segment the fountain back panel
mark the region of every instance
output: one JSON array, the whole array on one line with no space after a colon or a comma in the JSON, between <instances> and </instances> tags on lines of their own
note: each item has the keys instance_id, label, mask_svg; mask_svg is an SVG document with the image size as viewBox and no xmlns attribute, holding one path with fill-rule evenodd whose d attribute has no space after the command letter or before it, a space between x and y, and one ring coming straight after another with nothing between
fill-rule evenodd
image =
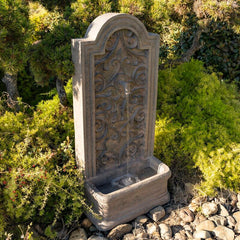
<instances>
[{"instance_id":1,"label":"fountain back panel","mask_svg":"<svg viewBox=\"0 0 240 240\"><path fill-rule=\"evenodd\" d=\"M72 39L72 52L75 69L75 74L73 78L75 142L76 160L79 168L83 170L86 177L86 195L95 212L100 215L101 219L95 217L88 212L89 216L99 230L108 230L120 223L130 220L139 215L146 212L156 205L166 203L169 199L167 188L167 181L170 176L170 171L167 166L153 156L155 116L156 108L159 43L159 36L148 32L143 24L136 18L127 14L107 13L96 18L89 27L84 39Z\"/></svg>"}]
</instances>

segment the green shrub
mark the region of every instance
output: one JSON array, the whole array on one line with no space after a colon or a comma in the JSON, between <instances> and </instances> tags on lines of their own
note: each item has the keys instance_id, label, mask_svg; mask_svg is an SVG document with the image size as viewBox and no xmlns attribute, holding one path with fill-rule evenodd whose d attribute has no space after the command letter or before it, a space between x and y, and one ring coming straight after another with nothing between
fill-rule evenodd
<instances>
[{"instance_id":1,"label":"green shrub","mask_svg":"<svg viewBox=\"0 0 240 240\"><path fill-rule=\"evenodd\" d=\"M52 100L42 101L37 105L36 110L30 109L22 104L22 111L16 113L7 110L3 107L0 108L0 155L1 159L0 166L0 218L1 222L0 227L0 238L3 237L3 233L7 230L14 233L14 239L18 239L20 232L16 232L17 225L22 224L26 226L31 223L38 224L44 229L54 225L58 219L63 219L66 225L81 217L83 208L88 208L84 202L83 189L83 179L81 174L75 164L73 145L73 137L74 133L73 126L72 109L59 105L59 99L55 96ZM2 107L4 102L0 101Z\"/></svg>"},{"instance_id":2,"label":"green shrub","mask_svg":"<svg viewBox=\"0 0 240 240\"><path fill-rule=\"evenodd\" d=\"M158 112L160 120L157 121L156 128L156 138L159 143L155 147L155 153L172 166L177 162L184 168L188 167L190 173L193 165L201 171L203 179L202 186L206 194L212 194L218 188L224 188L234 190L239 190L239 174L240 174L238 145L240 142L240 103L235 85L227 85L219 80L216 75L203 67L203 63L198 61L193 61L180 65L175 69L171 69L160 71L159 76Z\"/></svg>"}]
</instances>

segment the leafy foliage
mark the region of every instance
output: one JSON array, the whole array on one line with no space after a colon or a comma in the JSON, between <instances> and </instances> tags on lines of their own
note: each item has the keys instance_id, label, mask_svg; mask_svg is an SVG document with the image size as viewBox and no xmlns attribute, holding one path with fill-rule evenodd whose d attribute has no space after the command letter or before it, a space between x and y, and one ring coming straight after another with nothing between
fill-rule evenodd
<instances>
[{"instance_id":1,"label":"leafy foliage","mask_svg":"<svg viewBox=\"0 0 240 240\"><path fill-rule=\"evenodd\" d=\"M6 107L1 107L0 124L0 150L1 159L0 170L0 197L1 205L0 209L2 221L0 233L3 234L3 230L10 229L13 233L17 224L39 224L43 227L53 226L58 219L63 219L66 224L70 224L73 220L77 220L81 215L83 208L88 208L84 202L83 191L83 181L82 176L75 164L73 145L73 128L72 109L61 106L57 97L52 98L54 99L39 103L34 112L23 104L23 110L16 113L6 110ZM3 100L0 105L3 106Z\"/></svg>"},{"instance_id":2,"label":"leafy foliage","mask_svg":"<svg viewBox=\"0 0 240 240\"><path fill-rule=\"evenodd\" d=\"M165 161L173 165L177 162L182 164L182 168L188 167L190 171L193 165L199 168L203 177L203 182L202 186L208 186L205 190L206 193L213 193L218 188L228 188L236 191L239 190L239 173L240 175L238 146L240 139L240 102L238 98L238 94L234 86L228 86L219 80L215 73L210 73L203 67L203 63L195 61L183 64L172 70L168 69L160 72L159 81L158 112L161 120L158 120L156 124L156 140L162 142L161 146L156 143L155 150L156 154ZM235 170L230 172L234 166ZM231 177L226 181L227 176ZM220 165L222 170L219 171ZM234 156L231 159L230 155Z\"/></svg>"}]
</instances>

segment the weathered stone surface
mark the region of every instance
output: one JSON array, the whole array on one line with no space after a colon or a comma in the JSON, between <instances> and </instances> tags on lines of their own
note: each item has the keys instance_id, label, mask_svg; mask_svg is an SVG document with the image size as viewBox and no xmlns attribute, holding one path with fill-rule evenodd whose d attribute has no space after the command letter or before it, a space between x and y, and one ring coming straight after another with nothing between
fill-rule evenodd
<instances>
[{"instance_id":1,"label":"weathered stone surface","mask_svg":"<svg viewBox=\"0 0 240 240\"><path fill-rule=\"evenodd\" d=\"M208 203L204 203L202 206L202 213L207 216L213 215L213 214L217 213L218 209L218 207L216 203L212 202L206 202Z\"/></svg>"},{"instance_id":2,"label":"weathered stone surface","mask_svg":"<svg viewBox=\"0 0 240 240\"><path fill-rule=\"evenodd\" d=\"M238 211L234 213L233 212L233 216L236 221L236 222L240 222L240 211Z\"/></svg>"},{"instance_id":3,"label":"weathered stone surface","mask_svg":"<svg viewBox=\"0 0 240 240\"><path fill-rule=\"evenodd\" d=\"M179 215L184 222L193 222L195 217L192 211L187 208L183 209L181 209L179 213Z\"/></svg>"},{"instance_id":4,"label":"weathered stone surface","mask_svg":"<svg viewBox=\"0 0 240 240\"><path fill-rule=\"evenodd\" d=\"M212 231L216 226L213 221L209 220L207 220L200 222L196 227L196 231L200 231L203 230L208 231Z\"/></svg>"},{"instance_id":5,"label":"weathered stone surface","mask_svg":"<svg viewBox=\"0 0 240 240\"><path fill-rule=\"evenodd\" d=\"M148 214L150 218L156 222L158 221L165 216L165 210L162 206L158 206L158 207L152 209Z\"/></svg>"},{"instance_id":6,"label":"weathered stone surface","mask_svg":"<svg viewBox=\"0 0 240 240\"><path fill-rule=\"evenodd\" d=\"M234 240L234 234L233 230L230 229L224 226L217 226L213 231L215 235L218 239L225 240Z\"/></svg>"},{"instance_id":7,"label":"weathered stone surface","mask_svg":"<svg viewBox=\"0 0 240 240\"><path fill-rule=\"evenodd\" d=\"M186 237L185 233L184 233L179 232L175 234L174 237L175 240L186 240L187 239L187 235Z\"/></svg>"},{"instance_id":8,"label":"weathered stone surface","mask_svg":"<svg viewBox=\"0 0 240 240\"><path fill-rule=\"evenodd\" d=\"M157 206L164 204L169 201L169 194L167 190L167 181L171 174L169 168L159 160L153 156L155 118L157 93L159 48L159 36L155 34L149 34L143 24L135 17L129 14L113 13L108 13L97 17L89 27L83 39L72 39L72 52L75 69L75 74L73 78L73 95L75 135L75 146L76 160L79 167L84 170L85 176L86 195L88 202L93 203L93 211L100 215L102 219L96 218L89 213L85 213L99 230L109 230L119 224L127 222ZM156 176L153 181L152 176Z\"/></svg>"},{"instance_id":9,"label":"weathered stone surface","mask_svg":"<svg viewBox=\"0 0 240 240\"><path fill-rule=\"evenodd\" d=\"M202 230L198 230L200 231L195 231L193 235L194 238L197 239L206 239L211 237L211 235L208 231Z\"/></svg>"},{"instance_id":10,"label":"weathered stone surface","mask_svg":"<svg viewBox=\"0 0 240 240\"><path fill-rule=\"evenodd\" d=\"M161 238L164 240L168 240L171 239L172 235L172 231L170 226L166 224L162 223L160 224L159 225Z\"/></svg>"},{"instance_id":11,"label":"weathered stone surface","mask_svg":"<svg viewBox=\"0 0 240 240\"><path fill-rule=\"evenodd\" d=\"M235 240L240 240L240 235L236 237L235 236Z\"/></svg>"},{"instance_id":12,"label":"weathered stone surface","mask_svg":"<svg viewBox=\"0 0 240 240\"><path fill-rule=\"evenodd\" d=\"M110 231L107 237L108 239L113 240L119 239L132 230L132 225L130 224L121 224L114 228Z\"/></svg>"},{"instance_id":13,"label":"weathered stone surface","mask_svg":"<svg viewBox=\"0 0 240 240\"><path fill-rule=\"evenodd\" d=\"M78 229L72 232L70 236L69 240L87 240L87 235L84 229L82 228L78 228Z\"/></svg>"}]
</instances>

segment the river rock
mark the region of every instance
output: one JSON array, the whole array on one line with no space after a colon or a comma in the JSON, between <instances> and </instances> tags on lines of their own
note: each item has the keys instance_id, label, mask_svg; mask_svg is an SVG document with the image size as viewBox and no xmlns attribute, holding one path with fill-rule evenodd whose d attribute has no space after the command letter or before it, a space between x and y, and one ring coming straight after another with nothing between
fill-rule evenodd
<instances>
[{"instance_id":1,"label":"river rock","mask_svg":"<svg viewBox=\"0 0 240 240\"><path fill-rule=\"evenodd\" d=\"M235 240L240 240L240 235L236 237Z\"/></svg>"},{"instance_id":2,"label":"river rock","mask_svg":"<svg viewBox=\"0 0 240 240\"><path fill-rule=\"evenodd\" d=\"M112 240L119 239L132 230L132 225L130 224L123 224L119 225L111 230L107 237L108 239Z\"/></svg>"},{"instance_id":3,"label":"river rock","mask_svg":"<svg viewBox=\"0 0 240 240\"><path fill-rule=\"evenodd\" d=\"M210 220L206 220L201 222L196 226L196 230L197 232L203 230L207 231L211 231L216 227L214 222Z\"/></svg>"},{"instance_id":4,"label":"river rock","mask_svg":"<svg viewBox=\"0 0 240 240\"><path fill-rule=\"evenodd\" d=\"M87 235L84 229L82 228L78 228L78 229L72 232L70 236L69 240L87 240Z\"/></svg>"},{"instance_id":5,"label":"river rock","mask_svg":"<svg viewBox=\"0 0 240 240\"><path fill-rule=\"evenodd\" d=\"M233 230L230 229L224 226L217 226L213 231L215 235L218 239L225 240L234 240L234 234Z\"/></svg>"},{"instance_id":6,"label":"river rock","mask_svg":"<svg viewBox=\"0 0 240 240\"><path fill-rule=\"evenodd\" d=\"M168 240L172 238L172 231L170 226L164 223L162 223L160 224L159 225L161 238L164 240Z\"/></svg>"},{"instance_id":7,"label":"river rock","mask_svg":"<svg viewBox=\"0 0 240 240\"><path fill-rule=\"evenodd\" d=\"M240 234L240 222L237 222L234 228L234 232L238 234Z\"/></svg>"},{"instance_id":8,"label":"river rock","mask_svg":"<svg viewBox=\"0 0 240 240\"><path fill-rule=\"evenodd\" d=\"M234 213L233 212L233 216L236 221L236 222L240 222L240 211L238 211Z\"/></svg>"},{"instance_id":9,"label":"river rock","mask_svg":"<svg viewBox=\"0 0 240 240\"><path fill-rule=\"evenodd\" d=\"M233 228L234 227L236 223L235 219L231 216L228 216L227 219L227 223L228 227Z\"/></svg>"},{"instance_id":10,"label":"river rock","mask_svg":"<svg viewBox=\"0 0 240 240\"><path fill-rule=\"evenodd\" d=\"M193 235L194 238L197 239L204 239L211 238L211 234L207 231L203 230L198 230L200 231L195 231Z\"/></svg>"},{"instance_id":11,"label":"river rock","mask_svg":"<svg viewBox=\"0 0 240 240\"><path fill-rule=\"evenodd\" d=\"M177 240L186 240L187 238L187 237L184 232L180 231L182 232L178 232L174 235L174 239Z\"/></svg>"},{"instance_id":12,"label":"river rock","mask_svg":"<svg viewBox=\"0 0 240 240\"><path fill-rule=\"evenodd\" d=\"M218 207L216 203L212 202L207 202L203 204L202 207L202 212L205 216L209 216L214 214L217 213L218 209Z\"/></svg>"},{"instance_id":13,"label":"river rock","mask_svg":"<svg viewBox=\"0 0 240 240\"><path fill-rule=\"evenodd\" d=\"M184 225L183 227L185 231L193 232L193 230L192 226L188 225Z\"/></svg>"},{"instance_id":14,"label":"river rock","mask_svg":"<svg viewBox=\"0 0 240 240\"><path fill-rule=\"evenodd\" d=\"M81 226L84 227L86 229L90 228L92 226L92 222L87 218L86 218L82 221Z\"/></svg>"},{"instance_id":15,"label":"river rock","mask_svg":"<svg viewBox=\"0 0 240 240\"><path fill-rule=\"evenodd\" d=\"M194 217L195 217L192 211L187 208L183 209L181 209L179 213L180 218L185 222L192 222L194 221Z\"/></svg>"},{"instance_id":16,"label":"river rock","mask_svg":"<svg viewBox=\"0 0 240 240\"><path fill-rule=\"evenodd\" d=\"M158 232L159 230L158 226L153 223L150 223L146 225L146 227L147 233L151 235L152 234L155 232Z\"/></svg>"},{"instance_id":17,"label":"river rock","mask_svg":"<svg viewBox=\"0 0 240 240\"><path fill-rule=\"evenodd\" d=\"M155 208L150 211L149 214L148 214L151 219L156 222L158 221L165 216L165 209L161 206L159 206Z\"/></svg>"},{"instance_id":18,"label":"river rock","mask_svg":"<svg viewBox=\"0 0 240 240\"><path fill-rule=\"evenodd\" d=\"M225 217L229 216L228 210L221 204L220 203L219 208L220 208L219 215Z\"/></svg>"},{"instance_id":19,"label":"river rock","mask_svg":"<svg viewBox=\"0 0 240 240\"><path fill-rule=\"evenodd\" d=\"M216 225L221 225L225 226L227 223L227 219L225 217L217 215L213 215L215 216L209 217L209 220L213 221Z\"/></svg>"},{"instance_id":20,"label":"river rock","mask_svg":"<svg viewBox=\"0 0 240 240\"><path fill-rule=\"evenodd\" d=\"M136 227L138 228L134 228L133 231L132 231L135 236L142 235L142 233L146 233L146 230L142 227Z\"/></svg>"},{"instance_id":21,"label":"river rock","mask_svg":"<svg viewBox=\"0 0 240 240\"><path fill-rule=\"evenodd\" d=\"M197 214L195 217L195 219L193 223L196 225L197 225L201 222L206 220L208 219L204 216L200 214Z\"/></svg>"},{"instance_id":22,"label":"river rock","mask_svg":"<svg viewBox=\"0 0 240 240\"><path fill-rule=\"evenodd\" d=\"M129 233L125 235L124 234L123 240L135 240L135 236L133 234Z\"/></svg>"},{"instance_id":23,"label":"river rock","mask_svg":"<svg viewBox=\"0 0 240 240\"><path fill-rule=\"evenodd\" d=\"M146 215L142 215L138 217L137 217L134 222L134 223L143 225L144 224L148 221L148 217Z\"/></svg>"}]
</instances>

